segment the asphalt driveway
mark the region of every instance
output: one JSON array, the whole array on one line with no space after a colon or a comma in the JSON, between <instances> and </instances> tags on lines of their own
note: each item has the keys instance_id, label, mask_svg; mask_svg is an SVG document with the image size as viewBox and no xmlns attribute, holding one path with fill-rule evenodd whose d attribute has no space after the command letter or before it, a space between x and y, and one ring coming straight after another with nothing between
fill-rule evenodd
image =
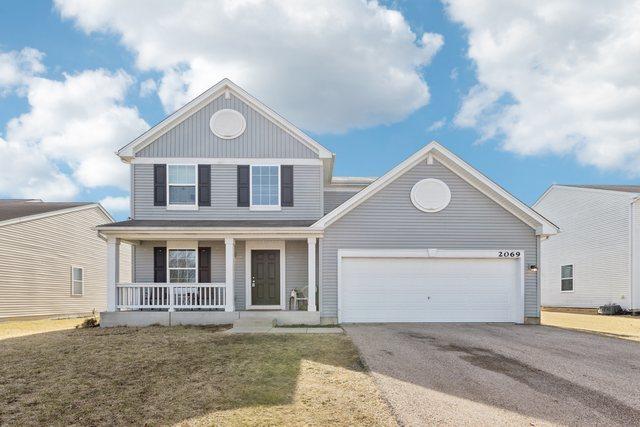
<instances>
[{"instance_id":1,"label":"asphalt driveway","mask_svg":"<svg viewBox=\"0 0 640 427\"><path fill-rule=\"evenodd\" d=\"M443 424L466 425L539 425L554 424L577 425L640 425L640 344L597 335L542 326L482 324L387 324L383 325L356 325L343 327L360 350L378 385L394 410L400 422L407 425Z\"/></svg>"}]
</instances>

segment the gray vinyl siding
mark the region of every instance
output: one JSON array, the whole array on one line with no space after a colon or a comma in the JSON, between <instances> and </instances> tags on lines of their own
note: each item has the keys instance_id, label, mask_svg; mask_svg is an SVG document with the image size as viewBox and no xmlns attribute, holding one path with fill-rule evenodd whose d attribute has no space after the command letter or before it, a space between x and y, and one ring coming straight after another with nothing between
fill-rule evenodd
<instances>
[{"instance_id":1,"label":"gray vinyl siding","mask_svg":"<svg viewBox=\"0 0 640 427\"><path fill-rule=\"evenodd\" d=\"M134 207L133 218L138 219L162 219L166 220L195 219L221 220L244 219L316 219L322 217L322 171L320 165L294 165L294 207L283 207L278 211L252 211L247 207L237 207L237 165L211 165L211 207L200 207L195 211L182 211L168 210L163 206L154 206L153 199L153 164L135 164L134 169Z\"/></svg>"},{"instance_id":2,"label":"gray vinyl siding","mask_svg":"<svg viewBox=\"0 0 640 427\"><path fill-rule=\"evenodd\" d=\"M137 153L136 157L203 157L226 158L318 158L318 155L299 140L278 126L261 114L233 95L228 100L222 95L196 112ZM210 129L209 122L212 115L217 111L226 108L234 109L242 113L246 121L246 131L237 138L230 140L221 139L215 136Z\"/></svg>"},{"instance_id":3,"label":"gray vinyl siding","mask_svg":"<svg viewBox=\"0 0 640 427\"><path fill-rule=\"evenodd\" d=\"M357 193L352 191L324 191L324 213L326 214L330 212Z\"/></svg>"},{"instance_id":4,"label":"gray vinyl siding","mask_svg":"<svg viewBox=\"0 0 640 427\"><path fill-rule=\"evenodd\" d=\"M308 287L308 246L306 241L287 241L285 246L286 262L286 275L285 279L286 285L286 291L285 295L287 300L287 309L289 309L289 299L292 289L304 290L304 294L308 295L306 287Z\"/></svg>"},{"instance_id":5,"label":"gray vinyl siding","mask_svg":"<svg viewBox=\"0 0 640 427\"><path fill-rule=\"evenodd\" d=\"M0 306L0 318L28 316L71 315L106 310L106 259L107 251L106 242L98 237L94 227L109 221L97 207L4 226L0 226ZM80 296L71 296L70 274L72 266L84 268L84 294ZM129 281L131 272L131 254L129 245L122 244L121 248L120 261L120 276L123 281Z\"/></svg>"},{"instance_id":6,"label":"gray vinyl siding","mask_svg":"<svg viewBox=\"0 0 640 427\"><path fill-rule=\"evenodd\" d=\"M386 187L327 228L322 240L321 316L326 317L337 317L337 249L424 249L428 248L449 249L520 249L525 251L525 265L537 264L536 231L474 188L461 178L435 160L433 166L422 162L395 180ZM450 188L452 197L448 207L438 213L425 213L415 208L410 199L410 192L415 182L425 178L436 178L445 182ZM539 316L537 289L537 275L525 268L525 316L534 317Z\"/></svg>"},{"instance_id":7,"label":"gray vinyl siding","mask_svg":"<svg viewBox=\"0 0 640 427\"><path fill-rule=\"evenodd\" d=\"M286 241L285 246L285 271L286 303L287 309L289 295L292 289L296 288L301 289L308 286L307 241ZM137 282L153 282L153 247L166 245L166 241L145 241L136 247L135 268ZM242 310L246 309L245 266L245 242L238 240L235 245L234 291L235 305L235 310ZM198 247L211 247L212 265L212 281L216 283L224 283L226 279L225 274L225 245L223 241L199 241Z\"/></svg>"}]
</instances>

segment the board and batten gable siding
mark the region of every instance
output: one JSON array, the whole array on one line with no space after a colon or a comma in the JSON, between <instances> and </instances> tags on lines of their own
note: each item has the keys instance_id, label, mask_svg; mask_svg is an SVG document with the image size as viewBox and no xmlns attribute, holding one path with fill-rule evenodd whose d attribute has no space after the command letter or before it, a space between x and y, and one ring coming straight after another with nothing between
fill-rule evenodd
<instances>
[{"instance_id":1,"label":"board and batten gable siding","mask_svg":"<svg viewBox=\"0 0 640 427\"><path fill-rule=\"evenodd\" d=\"M222 95L194 113L179 124L136 153L136 157L148 157L171 158L189 157L196 158L208 157L217 158L295 158L314 159L320 157L315 152L260 113L232 94L228 100ZM221 109L232 109L241 112L246 120L246 128L243 134L233 139L220 139L212 133L209 123L212 115Z\"/></svg>"},{"instance_id":2,"label":"board and batten gable siding","mask_svg":"<svg viewBox=\"0 0 640 427\"><path fill-rule=\"evenodd\" d=\"M433 165L428 165L424 160L325 229L321 245L321 275L322 279L320 301L321 316L335 318L337 314L337 257L339 249L475 249L519 249L525 252L525 265L537 264L536 244L538 239L533 228L526 224L434 159ZM410 192L415 183L426 178L437 178L446 183L451 191L451 202L444 210L434 213L426 213L417 209L410 200ZM537 299L537 273L525 270L525 317L539 317L539 310ZM389 292L395 292L390 286Z\"/></svg>"},{"instance_id":3,"label":"board and batten gable siding","mask_svg":"<svg viewBox=\"0 0 640 427\"><path fill-rule=\"evenodd\" d=\"M535 205L535 209L559 227L561 233L541 242L542 257L541 264L541 305L552 307L577 307L592 308L609 303L616 303L629 308L630 300L630 217L631 201L634 195L630 193L596 190L589 190L558 186L553 188ZM574 264L574 292L561 292L560 271L561 265Z\"/></svg>"},{"instance_id":4,"label":"board and batten gable siding","mask_svg":"<svg viewBox=\"0 0 640 427\"><path fill-rule=\"evenodd\" d=\"M322 215L322 167L318 165L294 165L294 207L283 207L277 211L253 211L248 207L237 207L237 166L215 164L211 166L211 206L201 206L196 210L169 210L164 206L154 206L153 164L134 164L133 169L134 177L133 202L133 219L160 219L169 220L192 219L222 220L245 219L263 219L267 220L280 219L300 220L305 219L319 219Z\"/></svg>"},{"instance_id":5,"label":"board and batten gable siding","mask_svg":"<svg viewBox=\"0 0 640 427\"><path fill-rule=\"evenodd\" d=\"M292 289L301 289L307 286L308 267L307 262L307 241L286 241L285 246L285 267L286 305L288 310L288 299ZM135 266L135 281L146 283L153 282L153 248L157 246L166 246L166 241L145 241L136 247ZM237 240L235 244L234 275L234 297L236 310L244 310L247 303L245 281L245 241ZM225 283L225 246L224 241L198 241L198 247L211 247L212 267L211 273L213 283Z\"/></svg>"},{"instance_id":6,"label":"board and batten gable siding","mask_svg":"<svg viewBox=\"0 0 640 427\"><path fill-rule=\"evenodd\" d=\"M330 212L343 203L359 192L356 191L324 191L324 213L326 214Z\"/></svg>"},{"instance_id":7,"label":"board and batten gable siding","mask_svg":"<svg viewBox=\"0 0 640 427\"><path fill-rule=\"evenodd\" d=\"M48 316L81 314L106 310L106 270L107 246L105 241L98 237L94 227L109 221L99 209L95 207L13 224L0 226L0 306L0 318L7 318L27 316ZM71 296L71 266L84 268L84 296ZM125 281L131 281L131 253L129 245L122 244L120 255L120 276Z\"/></svg>"}]
</instances>

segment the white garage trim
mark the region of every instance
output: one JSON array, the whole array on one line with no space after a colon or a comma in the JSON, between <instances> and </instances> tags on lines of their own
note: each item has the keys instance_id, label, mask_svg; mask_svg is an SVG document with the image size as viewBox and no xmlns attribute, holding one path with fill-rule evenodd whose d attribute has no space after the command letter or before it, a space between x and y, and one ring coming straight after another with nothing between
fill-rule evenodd
<instances>
[{"instance_id":1,"label":"white garage trim","mask_svg":"<svg viewBox=\"0 0 640 427\"><path fill-rule=\"evenodd\" d=\"M342 322L342 262L343 258L423 258L476 259L495 259L518 260L519 284L517 289L518 293L516 300L518 304L516 308L516 323L524 323L524 286L525 252L520 249L512 249L508 248L492 250L454 250L429 248L431 249L364 249L338 249L337 278L338 308L338 322ZM500 255L506 252L508 253L515 252L521 253L518 257L505 257Z\"/></svg>"}]
</instances>

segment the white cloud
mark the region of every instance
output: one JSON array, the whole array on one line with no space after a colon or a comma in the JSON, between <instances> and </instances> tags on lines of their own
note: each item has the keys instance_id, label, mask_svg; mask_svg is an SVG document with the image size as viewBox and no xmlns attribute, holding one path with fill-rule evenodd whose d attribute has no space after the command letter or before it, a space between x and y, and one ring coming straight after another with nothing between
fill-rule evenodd
<instances>
[{"instance_id":1,"label":"white cloud","mask_svg":"<svg viewBox=\"0 0 640 427\"><path fill-rule=\"evenodd\" d=\"M157 84L155 80L151 79L148 79L141 82L139 95L142 97L146 97L152 94L157 92Z\"/></svg>"},{"instance_id":2,"label":"white cloud","mask_svg":"<svg viewBox=\"0 0 640 427\"><path fill-rule=\"evenodd\" d=\"M98 202L106 209L112 213L125 213L129 212L130 208L130 198L127 196L120 196L116 197L112 196L107 196Z\"/></svg>"},{"instance_id":3,"label":"white cloud","mask_svg":"<svg viewBox=\"0 0 640 427\"><path fill-rule=\"evenodd\" d=\"M3 177L0 181L0 193L13 196L41 197L45 199L72 199L81 189L110 186L128 189L129 184L128 169L113 152L147 129L148 125L139 115L136 109L124 105L126 93L132 82L131 77L122 71L111 73L104 70L89 70L73 75L65 74L61 81L38 77L29 79L25 91L30 108L28 112L10 120L0 147L0 154Z\"/></svg>"},{"instance_id":4,"label":"white cloud","mask_svg":"<svg viewBox=\"0 0 640 427\"><path fill-rule=\"evenodd\" d=\"M20 51L0 52L0 96L5 95L12 89L27 84L31 78L44 72L45 68L42 62L44 54L36 49L26 47Z\"/></svg>"},{"instance_id":5,"label":"white cloud","mask_svg":"<svg viewBox=\"0 0 640 427\"><path fill-rule=\"evenodd\" d=\"M321 2L310 0L271 1L267 0L237 0L165 2L153 0L131 2L127 0L107 1L56 0L56 5L63 17L72 19L86 32L112 32L120 35L122 43L136 54L139 69L161 71L158 93L167 112L176 109L224 77L229 77L301 127L318 132L339 132L349 129L399 121L429 102L429 91L421 72L444 42L441 35L429 33L416 35L400 13L386 8L375 2L333 0Z\"/></svg>"},{"instance_id":6,"label":"white cloud","mask_svg":"<svg viewBox=\"0 0 640 427\"><path fill-rule=\"evenodd\" d=\"M637 175L640 170L640 43L640 1L585 2L574 0L562 0L551 2L528 2L461 0L447 0L447 10L451 17L465 26L469 33L469 56L477 66L478 85L469 92L456 118L457 125L477 128L484 139L498 137L506 150L525 155L548 153L562 154L573 153L581 163L605 169L619 169Z\"/></svg>"},{"instance_id":7,"label":"white cloud","mask_svg":"<svg viewBox=\"0 0 640 427\"><path fill-rule=\"evenodd\" d=\"M446 118L443 117L443 118L434 122L428 127L428 131L435 131L441 129L445 125L447 121Z\"/></svg>"},{"instance_id":8,"label":"white cloud","mask_svg":"<svg viewBox=\"0 0 640 427\"><path fill-rule=\"evenodd\" d=\"M0 194L23 198L41 198L45 200L71 200L78 193L79 188L68 176L64 174L42 154L36 145L22 143L14 141L7 141L0 137Z\"/></svg>"}]
</instances>

